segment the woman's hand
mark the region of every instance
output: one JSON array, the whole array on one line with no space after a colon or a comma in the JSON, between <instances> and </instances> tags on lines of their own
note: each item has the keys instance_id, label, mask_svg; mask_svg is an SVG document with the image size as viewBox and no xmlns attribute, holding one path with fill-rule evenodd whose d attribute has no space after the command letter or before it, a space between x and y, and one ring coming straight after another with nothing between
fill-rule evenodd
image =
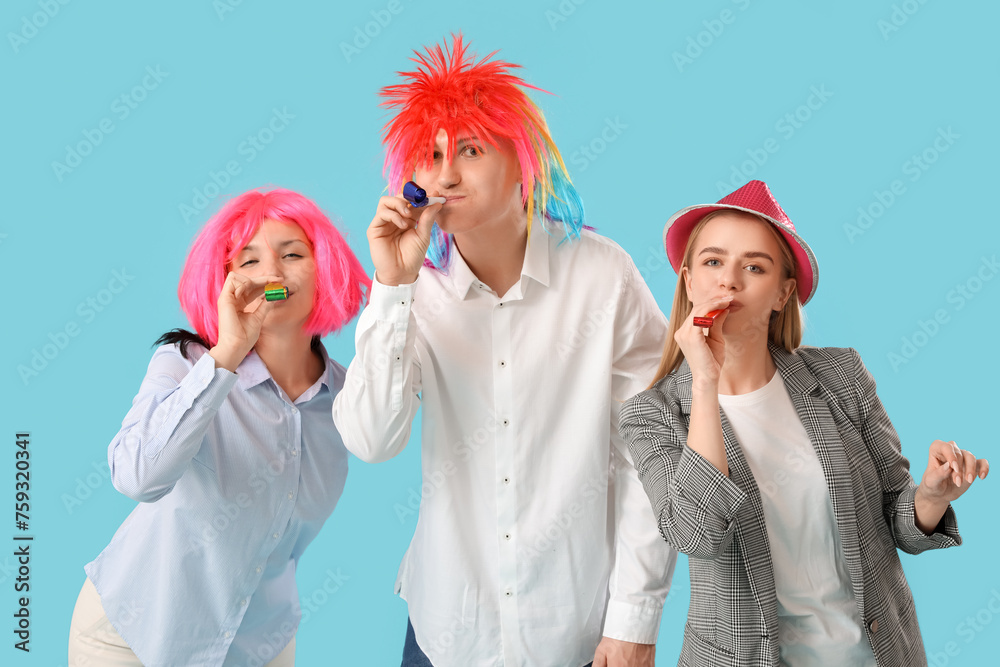
<instances>
[{"instance_id":1,"label":"woman's hand","mask_svg":"<svg viewBox=\"0 0 1000 667\"><path fill-rule=\"evenodd\" d=\"M915 502L915 515L917 526L927 534L933 533L944 514L950 502L955 500L965 493L976 478L985 479L990 468L987 459L976 459L971 452L958 448L954 441L935 440L930 447L928 465L916 493Z\"/></svg>"},{"instance_id":2,"label":"woman's hand","mask_svg":"<svg viewBox=\"0 0 1000 667\"><path fill-rule=\"evenodd\" d=\"M376 213L367 231L371 255L376 271L376 278L380 283L392 286L414 282L423 263L429 244L434 218L441 209L442 204L434 204L421 208L413 208L403 197L380 197Z\"/></svg>"},{"instance_id":3,"label":"woman's hand","mask_svg":"<svg viewBox=\"0 0 1000 667\"><path fill-rule=\"evenodd\" d=\"M727 308L733 299L731 294L694 305L688 317L675 332L674 337L691 369L694 382L700 384L705 382L717 383L725 360L725 343L722 333L722 328L729 311L724 309L715 319L706 337L703 327L697 327L692 323L695 316L701 317L712 311Z\"/></svg>"},{"instance_id":4,"label":"woman's hand","mask_svg":"<svg viewBox=\"0 0 1000 667\"><path fill-rule=\"evenodd\" d=\"M272 302L265 301L264 286L271 282L282 282L279 276L268 276L250 277L230 271L218 299L219 332L217 345L208 352L216 359L216 366L235 372L238 366L254 346L258 340L264 319L273 306Z\"/></svg>"},{"instance_id":5,"label":"woman's hand","mask_svg":"<svg viewBox=\"0 0 1000 667\"><path fill-rule=\"evenodd\" d=\"M947 442L935 439L930 448L928 465L921 482L928 499L937 499L944 502L950 502L960 497L971 485L976 477L984 480L988 473L989 465L987 459L976 459L971 452L958 448L954 441Z\"/></svg>"}]
</instances>

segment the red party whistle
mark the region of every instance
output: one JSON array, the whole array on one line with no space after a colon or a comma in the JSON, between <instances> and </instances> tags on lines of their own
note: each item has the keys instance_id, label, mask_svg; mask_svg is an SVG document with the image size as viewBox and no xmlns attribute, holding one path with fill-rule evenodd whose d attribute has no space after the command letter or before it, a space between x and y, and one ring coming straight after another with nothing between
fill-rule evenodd
<instances>
[{"instance_id":1,"label":"red party whistle","mask_svg":"<svg viewBox=\"0 0 1000 667\"><path fill-rule=\"evenodd\" d=\"M714 323L715 318L726 309L719 309L710 312L702 317L693 317L693 324L696 326L706 328L710 328Z\"/></svg>"}]
</instances>

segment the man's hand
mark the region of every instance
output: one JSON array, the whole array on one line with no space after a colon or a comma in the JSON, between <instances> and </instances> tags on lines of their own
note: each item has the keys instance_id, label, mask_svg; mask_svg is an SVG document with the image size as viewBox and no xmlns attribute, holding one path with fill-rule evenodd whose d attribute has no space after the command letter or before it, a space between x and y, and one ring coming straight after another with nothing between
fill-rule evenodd
<instances>
[{"instance_id":1,"label":"man's hand","mask_svg":"<svg viewBox=\"0 0 1000 667\"><path fill-rule=\"evenodd\" d=\"M429 246L434 218L443 206L439 203L422 208L413 208L403 197L380 197L376 213L368 229L367 235L377 280L382 284L391 286L414 283Z\"/></svg>"},{"instance_id":2,"label":"man's hand","mask_svg":"<svg viewBox=\"0 0 1000 667\"><path fill-rule=\"evenodd\" d=\"M655 659L655 644L640 644L603 637L597 648L592 667L654 667Z\"/></svg>"}]
</instances>

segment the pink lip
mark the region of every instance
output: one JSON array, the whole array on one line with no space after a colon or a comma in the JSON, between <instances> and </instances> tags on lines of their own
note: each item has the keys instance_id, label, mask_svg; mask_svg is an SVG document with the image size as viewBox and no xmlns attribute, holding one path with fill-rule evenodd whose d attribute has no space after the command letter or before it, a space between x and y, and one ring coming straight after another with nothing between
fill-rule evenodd
<instances>
[{"instance_id":1,"label":"pink lip","mask_svg":"<svg viewBox=\"0 0 1000 667\"><path fill-rule=\"evenodd\" d=\"M454 197L446 197L446 203L450 203L464 199L464 196L458 196Z\"/></svg>"}]
</instances>

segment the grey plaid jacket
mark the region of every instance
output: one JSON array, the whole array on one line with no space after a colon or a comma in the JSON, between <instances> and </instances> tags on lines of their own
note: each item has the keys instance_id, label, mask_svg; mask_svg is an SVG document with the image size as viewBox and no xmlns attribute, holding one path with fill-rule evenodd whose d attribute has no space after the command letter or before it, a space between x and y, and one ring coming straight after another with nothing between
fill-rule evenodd
<instances>
[{"instance_id":1,"label":"grey plaid jacket","mask_svg":"<svg viewBox=\"0 0 1000 667\"><path fill-rule=\"evenodd\" d=\"M678 370L623 404L620 429L651 502L662 536L671 546L689 556L692 593L679 666L779 666L779 647L776 594L760 491L725 415L720 411L730 474L728 478L686 445L692 398L690 369L685 361ZM854 349L800 348L793 354L772 346L770 352L821 464L828 487L861 618L880 667L911 667L927 664L911 594L896 549L912 554L962 543L951 507L934 533L928 537L914 522L914 483L896 433L875 392L875 382Z\"/></svg>"}]
</instances>

